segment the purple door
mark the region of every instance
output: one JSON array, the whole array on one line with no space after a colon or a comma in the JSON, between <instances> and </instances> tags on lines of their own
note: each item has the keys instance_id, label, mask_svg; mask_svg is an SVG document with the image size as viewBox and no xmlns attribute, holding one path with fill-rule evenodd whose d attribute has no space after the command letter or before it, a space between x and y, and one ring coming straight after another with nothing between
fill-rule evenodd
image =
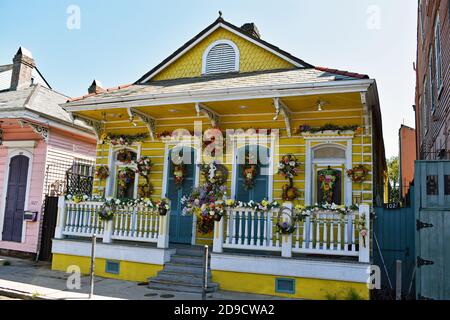
<instances>
[{"instance_id":1,"label":"purple door","mask_svg":"<svg viewBox=\"0 0 450 320\"><path fill-rule=\"evenodd\" d=\"M29 162L29 158L22 155L12 157L10 163L7 192L2 240L4 241L21 242L22 236L23 217L26 193Z\"/></svg>"}]
</instances>

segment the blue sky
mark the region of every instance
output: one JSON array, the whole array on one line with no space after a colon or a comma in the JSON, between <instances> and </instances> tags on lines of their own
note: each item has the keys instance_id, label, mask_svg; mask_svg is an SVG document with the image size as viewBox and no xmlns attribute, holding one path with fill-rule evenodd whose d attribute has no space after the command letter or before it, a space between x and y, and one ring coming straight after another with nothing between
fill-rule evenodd
<instances>
[{"instance_id":1,"label":"blue sky","mask_svg":"<svg viewBox=\"0 0 450 320\"><path fill-rule=\"evenodd\" d=\"M263 39L314 65L330 67L368 74L378 82L383 118L384 134L387 156L398 155L398 130L402 123L414 127L414 114L412 108L414 100L415 75L413 68L416 51L416 1L406 0L280 0L276 1L254 0L171 0L159 1L137 0L74 0L70 1L60 0L0 0L0 64L10 63L19 46L24 46L32 52L40 70L54 89L71 96L78 96L86 93L88 87L94 78L100 80L106 88L135 81L217 18L219 9L223 11L224 19L239 26L246 22L256 22ZM81 14L80 29L67 29L67 8L71 5L78 5Z\"/></svg>"}]
</instances>

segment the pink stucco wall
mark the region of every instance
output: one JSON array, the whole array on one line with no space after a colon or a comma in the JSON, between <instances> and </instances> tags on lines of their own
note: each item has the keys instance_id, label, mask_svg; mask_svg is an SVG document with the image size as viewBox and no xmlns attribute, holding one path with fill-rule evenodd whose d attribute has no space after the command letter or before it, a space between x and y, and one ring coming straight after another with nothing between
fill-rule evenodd
<instances>
[{"instance_id":1,"label":"pink stucco wall","mask_svg":"<svg viewBox=\"0 0 450 320\"><path fill-rule=\"evenodd\" d=\"M47 149L50 148L61 150L71 153L78 153L95 158L95 150L96 146L95 137L87 138L71 133L62 130L50 128L50 137L47 145L44 140L27 126L21 127L17 121L7 120L1 125L4 132L3 141L13 141L36 140L37 144L33 151L33 156L32 169L27 209L33 211L39 212L37 222L26 222L24 242L20 243L0 241L0 249L5 249L24 252L34 253L38 252L39 238L41 228L43 203L43 191L46 168L46 163ZM0 219L4 219L4 206L6 190L4 190L5 184L7 180L7 169L9 165L8 158L8 148L4 146L0 146Z\"/></svg>"}]
</instances>

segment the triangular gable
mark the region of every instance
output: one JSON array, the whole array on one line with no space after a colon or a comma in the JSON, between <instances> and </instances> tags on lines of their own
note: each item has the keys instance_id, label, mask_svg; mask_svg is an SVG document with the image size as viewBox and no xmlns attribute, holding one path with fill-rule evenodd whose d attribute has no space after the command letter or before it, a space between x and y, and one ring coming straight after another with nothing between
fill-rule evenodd
<instances>
[{"instance_id":1,"label":"triangular gable","mask_svg":"<svg viewBox=\"0 0 450 320\"><path fill-rule=\"evenodd\" d=\"M236 43L239 48L241 53L240 72L248 72L266 70L282 69L305 68L312 68L313 66L262 40L245 33L242 29L235 26L220 18L198 34L161 63L143 76L136 84L146 83L150 81L197 77L202 76L202 56L205 49L215 40L224 39L230 40Z\"/></svg>"}]
</instances>

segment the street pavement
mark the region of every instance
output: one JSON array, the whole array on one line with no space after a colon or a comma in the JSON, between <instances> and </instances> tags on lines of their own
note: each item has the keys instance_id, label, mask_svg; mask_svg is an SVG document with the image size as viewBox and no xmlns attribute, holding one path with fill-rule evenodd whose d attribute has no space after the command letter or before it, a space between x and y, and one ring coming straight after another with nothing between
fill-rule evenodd
<instances>
[{"instance_id":1,"label":"street pavement","mask_svg":"<svg viewBox=\"0 0 450 320\"><path fill-rule=\"evenodd\" d=\"M64 300L79 299L88 299L89 287L90 280L88 276L81 276L81 290L71 290L67 289L67 281L69 274L57 271L51 271L49 263L35 262L28 260L18 259L0 256L0 296L11 296L15 297L17 294L26 296L31 299L60 299ZM93 299L100 300L112 300L116 299L137 300L201 300L201 294L193 293L152 290L146 285L140 284L133 282L96 277L94 287L94 295ZM281 299L278 297L222 291L206 295L208 300L264 300ZM6 260L9 265L3 265Z\"/></svg>"}]
</instances>

